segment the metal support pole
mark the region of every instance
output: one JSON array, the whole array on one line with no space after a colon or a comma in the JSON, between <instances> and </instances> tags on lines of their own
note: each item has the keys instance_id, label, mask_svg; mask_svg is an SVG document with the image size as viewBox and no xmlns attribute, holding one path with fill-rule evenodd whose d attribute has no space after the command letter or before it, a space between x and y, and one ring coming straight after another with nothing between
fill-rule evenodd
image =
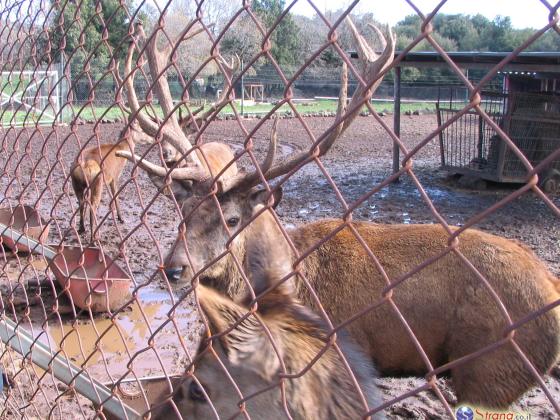
<instances>
[{"instance_id":1,"label":"metal support pole","mask_svg":"<svg viewBox=\"0 0 560 420\"><path fill-rule=\"evenodd\" d=\"M102 404L105 411L120 419L140 420L140 414L121 401L105 386L78 367L60 355L52 352L46 345L35 339L26 330L8 318L0 319L0 339L7 345L23 356L28 357L43 370L51 372L55 377L66 385L71 386L98 406Z\"/></svg>"},{"instance_id":2,"label":"metal support pole","mask_svg":"<svg viewBox=\"0 0 560 420\"><path fill-rule=\"evenodd\" d=\"M241 104L241 115L243 118L244 114L244 69L244 62L242 57L241 59Z\"/></svg>"},{"instance_id":3,"label":"metal support pole","mask_svg":"<svg viewBox=\"0 0 560 420\"><path fill-rule=\"evenodd\" d=\"M89 399L98 407L103 404L103 410L119 419L140 419L140 414L124 403L104 385L90 376L84 369L78 367L62 356L52 351L49 347L37 340L26 330L8 318L3 317L0 321L0 338L2 342L26 358L30 357L31 361L44 370L52 372L53 376L68 386L72 386L75 390ZM0 223L0 235L7 236L19 244L27 246L31 252L38 252L50 261L56 256L55 250L41 244L37 241L26 236L20 232Z\"/></svg>"},{"instance_id":4,"label":"metal support pole","mask_svg":"<svg viewBox=\"0 0 560 420\"><path fill-rule=\"evenodd\" d=\"M401 105L401 67L397 66L394 70L394 125L393 129L395 134L400 137L400 127ZM393 144L393 173L399 172L400 167L400 152L398 144L395 141Z\"/></svg>"}]
</instances>

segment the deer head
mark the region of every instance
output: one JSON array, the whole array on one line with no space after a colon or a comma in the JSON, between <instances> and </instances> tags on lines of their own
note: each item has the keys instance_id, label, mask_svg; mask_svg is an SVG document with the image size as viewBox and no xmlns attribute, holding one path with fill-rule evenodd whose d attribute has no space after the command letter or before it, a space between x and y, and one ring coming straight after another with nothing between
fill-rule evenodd
<instances>
[{"instance_id":1,"label":"deer head","mask_svg":"<svg viewBox=\"0 0 560 420\"><path fill-rule=\"evenodd\" d=\"M276 234L266 231L266 219L256 218L255 223L255 239L247 246L247 272L258 303L256 312L249 314L252 299L248 294L240 304L212 289L199 284L195 290L209 328L199 347L194 364L194 374L178 388L173 398L173 404L156 414L155 418L167 419L177 412L184 417L206 419L214 416L214 409L220 418L231 418L239 413L239 398L247 397L246 408L248 414L256 418L285 418L285 410L279 389L259 392L279 384L279 375L284 371L289 374L299 373L327 344L327 329L320 318L297 300L291 278L284 280L292 271L290 252L280 232ZM294 418L357 418L368 409L361 400L340 356L330 347L303 377L285 380L288 410ZM382 402L374 383L375 373L371 362L342 337L338 342L351 369L357 374L359 385L370 407L375 407Z\"/></svg>"},{"instance_id":2,"label":"deer head","mask_svg":"<svg viewBox=\"0 0 560 420\"><path fill-rule=\"evenodd\" d=\"M199 181L197 185L198 196L191 196L181 189L181 182L189 178L188 174L182 174L177 170L172 171L170 175L174 180L174 191L178 199L183 201L183 213L186 229L180 233L166 261L168 275L177 280L179 276L182 281L190 281L193 275L198 272L202 277L217 278L233 275L236 269L229 254L236 254L241 261L244 256L244 246L251 231L250 223L255 212L261 211L263 205L276 205L281 198L281 190L277 186L272 193L254 188L264 180L272 180L295 170L325 154L337 139L342 135L359 113L364 103L368 102L383 78L379 74L389 66L394 58L395 38L388 29L385 34L373 27L384 49L380 55L376 54L359 33L351 21L346 19L354 36L359 54L359 72L366 84L357 88L349 104L347 106L347 65L342 65L341 88L335 122L332 130L320 139L310 150L297 153L279 163L275 163L275 154L277 139L277 122L273 124L272 133L267 156L260 166L260 170L249 173L241 172L227 179ZM204 195L215 182L218 190L214 200L212 195ZM228 290L233 295L236 290Z\"/></svg>"}]
</instances>

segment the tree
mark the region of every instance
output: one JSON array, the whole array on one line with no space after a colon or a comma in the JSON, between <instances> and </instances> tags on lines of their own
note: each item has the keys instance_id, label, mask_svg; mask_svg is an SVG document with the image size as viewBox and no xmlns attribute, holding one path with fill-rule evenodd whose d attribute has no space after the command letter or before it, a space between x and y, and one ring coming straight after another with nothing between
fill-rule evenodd
<instances>
[{"instance_id":1,"label":"tree","mask_svg":"<svg viewBox=\"0 0 560 420\"><path fill-rule=\"evenodd\" d=\"M221 44L221 49L224 54L229 55L237 54L243 61L245 63L251 62L260 51L260 47L262 42L262 37L256 29L254 23L249 16L242 16L236 20L226 33Z\"/></svg>"},{"instance_id":2,"label":"tree","mask_svg":"<svg viewBox=\"0 0 560 420\"><path fill-rule=\"evenodd\" d=\"M291 13L287 13L279 24L275 29L271 37L272 45L271 54L280 65L294 65L300 63L301 59L301 43L299 37L299 29L295 23ZM254 0L252 4L252 9L262 20L266 28L270 29L274 24L283 11L285 6L285 0Z\"/></svg>"},{"instance_id":3,"label":"tree","mask_svg":"<svg viewBox=\"0 0 560 420\"><path fill-rule=\"evenodd\" d=\"M434 25L437 29L437 33L442 37L451 40L456 46L459 51L472 51L481 43L480 35L469 16L459 14L455 15L443 15L437 15L434 20Z\"/></svg>"},{"instance_id":4,"label":"tree","mask_svg":"<svg viewBox=\"0 0 560 420\"><path fill-rule=\"evenodd\" d=\"M127 11L123 8L132 9L133 0L85 0L78 2L67 0L60 4L52 22L49 36L53 45L53 53L58 54L62 48L66 54L72 58L73 63L78 64L90 61L94 67L106 65L112 55L118 58L123 58L126 50L129 24Z\"/></svg>"}]
</instances>

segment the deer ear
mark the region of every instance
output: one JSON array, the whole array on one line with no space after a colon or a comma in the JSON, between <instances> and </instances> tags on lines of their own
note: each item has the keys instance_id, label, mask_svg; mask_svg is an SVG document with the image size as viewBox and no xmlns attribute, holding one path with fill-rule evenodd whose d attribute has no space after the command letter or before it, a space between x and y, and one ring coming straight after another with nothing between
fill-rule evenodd
<instances>
[{"instance_id":1,"label":"deer ear","mask_svg":"<svg viewBox=\"0 0 560 420\"><path fill-rule=\"evenodd\" d=\"M293 278L285 279L292 271L292 256L290 247L275 221L265 214L262 214L251 223L251 238L247 241L246 258L246 265L254 291L257 295L267 290L266 294L259 299L259 314L264 315L269 307L288 306L292 304L294 299L294 291Z\"/></svg>"},{"instance_id":2,"label":"deer ear","mask_svg":"<svg viewBox=\"0 0 560 420\"><path fill-rule=\"evenodd\" d=\"M266 321L249 314L241 323L226 334L219 338L229 362L234 366L248 368L268 381L272 380L280 368L280 363L277 355L261 323ZM200 304L210 323L212 335L229 330L232 325L247 315L249 309L237 304L228 298L211 289L198 284L197 293ZM282 354L282 346L275 337L278 351ZM274 337L274 329L267 325Z\"/></svg>"},{"instance_id":3,"label":"deer ear","mask_svg":"<svg viewBox=\"0 0 560 420\"><path fill-rule=\"evenodd\" d=\"M173 180L170 185L166 185L165 178L156 175L148 174L153 184L159 189L163 191L163 195L171 200L171 193L178 202L182 202L189 198L193 195L193 182L189 180Z\"/></svg>"},{"instance_id":4,"label":"deer ear","mask_svg":"<svg viewBox=\"0 0 560 420\"><path fill-rule=\"evenodd\" d=\"M266 205L270 197L270 193L265 189L255 189L250 192L249 197L249 202L252 208L256 207L258 205ZM283 195L282 188L279 186L273 188L272 192L272 197L273 201L272 208L276 208L280 202Z\"/></svg>"}]
</instances>

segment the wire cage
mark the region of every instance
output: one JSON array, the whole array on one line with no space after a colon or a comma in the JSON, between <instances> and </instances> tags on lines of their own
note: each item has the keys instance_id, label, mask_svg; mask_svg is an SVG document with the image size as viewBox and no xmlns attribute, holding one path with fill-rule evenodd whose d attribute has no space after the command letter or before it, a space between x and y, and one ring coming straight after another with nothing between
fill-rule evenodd
<instances>
[{"instance_id":1,"label":"wire cage","mask_svg":"<svg viewBox=\"0 0 560 420\"><path fill-rule=\"evenodd\" d=\"M526 181L529 171L517 153L504 142L492 126L473 110L465 111L450 100L447 104L438 100L437 107L438 124L440 127L453 118L457 119L440 132L439 137L441 153L441 164L444 169L460 174L477 176L482 179L498 182L517 183ZM560 146L560 95L549 92L493 92L483 92L481 106L499 128L509 135L515 145L528 161L535 167ZM539 173L541 185L552 182L550 189L556 189L558 185L560 165L560 159L555 159Z\"/></svg>"},{"instance_id":2,"label":"wire cage","mask_svg":"<svg viewBox=\"0 0 560 420\"><path fill-rule=\"evenodd\" d=\"M371 13L359 13L356 0L337 13L323 13L321 2L298 0L314 9L315 17L291 16L296 1L244 1L7 0L0 3L0 88L0 173L0 419L290 418L467 418L475 411L486 418L560 418L560 266L558 237L560 197L547 197L531 176L560 157L558 150L555 95L501 94L503 75L527 48L547 34L560 41L560 8L542 0L542 29L525 31L512 52L481 54L488 68L468 74L460 67L479 53L452 55L440 41L439 20L457 26L455 16L442 17L443 0L432 10L413 0L401 2L408 35L372 21ZM526 180L515 190L483 197L442 185L433 177L439 158L434 140L441 130L442 164L498 178ZM264 96L275 100L244 112L238 88L242 83L263 85ZM401 91L401 76L416 75L407 65L437 66L414 96L411 83ZM454 101L438 104L439 130L433 115L419 112L434 100L441 83L449 83ZM288 68L274 47L290 48L297 22L302 42ZM419 113L400 122L401 96ZM546 70L560 72L560 55L550 54ZM394 88L393 128L385 111ZM423 44L434 51L414 57L406 57ZM398 162L391 174L386 167L392 156ZM309 99L318 95L336 96L334 101ZM249 74L262 74L262 82L251 80ZM544 63L545 56L524 56Z\"/></svg>"}]
</instances>

